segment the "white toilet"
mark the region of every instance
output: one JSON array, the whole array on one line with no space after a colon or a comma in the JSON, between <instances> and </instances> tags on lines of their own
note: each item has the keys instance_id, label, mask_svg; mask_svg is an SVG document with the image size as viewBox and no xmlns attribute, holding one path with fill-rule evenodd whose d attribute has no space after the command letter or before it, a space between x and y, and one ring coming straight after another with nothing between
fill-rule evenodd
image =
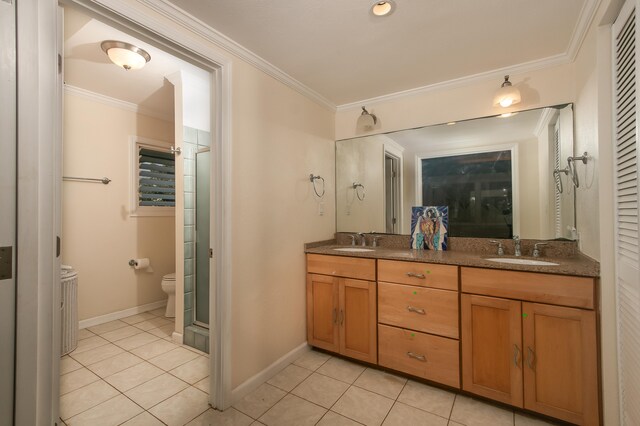
<instances>
[{"instance_id":1,"label":"white toilet","mask_svg":"<svg viewBox=\"0 0 640 426\"><path fill-rule=\"evenodd\" d=\"M175 272L170 274L164 275L161 284L162 290L167 293L168 297L166 308L165 316L171 318L175 317Z\"/></svg>"}]
</instances>

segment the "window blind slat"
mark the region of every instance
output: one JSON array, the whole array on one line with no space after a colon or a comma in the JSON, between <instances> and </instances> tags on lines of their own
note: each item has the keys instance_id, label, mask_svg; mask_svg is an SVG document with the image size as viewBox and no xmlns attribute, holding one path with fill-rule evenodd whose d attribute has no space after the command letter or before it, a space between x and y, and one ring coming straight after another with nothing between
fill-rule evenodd
<instances>
[{"instance_id":1,"label":"window blind slat","mask_svg":"<svg viewBox=\"0 0 640 426\"><path fill-rule=\"evenodd\" d=\"M159 150L156 150L144 147L140 147L138 151L138 206L163 207L171 207L175 206L175 159L173 154Z\"/></svg>"}]
</instances>

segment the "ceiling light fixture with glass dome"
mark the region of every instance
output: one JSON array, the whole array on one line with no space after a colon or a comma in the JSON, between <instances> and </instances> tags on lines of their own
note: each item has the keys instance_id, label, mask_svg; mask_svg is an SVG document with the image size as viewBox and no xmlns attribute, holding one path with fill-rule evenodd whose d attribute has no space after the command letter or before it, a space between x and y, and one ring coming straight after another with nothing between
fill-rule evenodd
<instances>
[{"instance_id":1,"label":"ceiling light fixture with glass dome","mask_svg":"<svg viewBox=\"0 0 640 426\"><path fill-rule=\"evenodd\" d=\"M135 70L143 68L146 63L150 61L151 57L145 50L132 44L120 41L110 40L106 40L101 43L101 47L102 49L113 63L127 70Z\"/></svg>"}]
</instances>

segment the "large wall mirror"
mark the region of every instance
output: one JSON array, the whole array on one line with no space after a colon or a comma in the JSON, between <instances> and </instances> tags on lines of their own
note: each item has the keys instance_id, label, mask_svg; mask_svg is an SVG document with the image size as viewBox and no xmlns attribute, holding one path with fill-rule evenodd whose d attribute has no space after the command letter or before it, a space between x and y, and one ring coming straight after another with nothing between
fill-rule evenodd
<instances>
[{"instance_id":1,"label":"large wall mirror","mask_svg":"<svg viewBox=\"0 0 640 426\"><path fill-rule=\"evenodd\" d=\"M567 168L567 158L573 155L573 109L571 103L499 116L482 118L337 141L336 146L336 219L338 232L368 232L410 234L411 207L416 206L449 206L449 237L464 237L510 238L515 235L533 239L573 238L575 234L575 188Z\"/></svg>"}]
</instances>

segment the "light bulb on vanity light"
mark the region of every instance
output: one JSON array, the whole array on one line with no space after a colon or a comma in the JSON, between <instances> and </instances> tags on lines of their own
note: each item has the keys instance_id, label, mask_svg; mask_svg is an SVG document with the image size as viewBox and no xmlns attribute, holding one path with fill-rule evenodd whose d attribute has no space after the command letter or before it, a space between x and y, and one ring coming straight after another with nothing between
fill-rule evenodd
<instances>
[{"instance_id":1,"label":"light bulb on vanity light","mask_svg":"<svg viewBox=\"0 0 640 426\"><path fill-rule=\"evenodd\" d=\"M519 90L515 87L512 84L509 80L509 75L504 76L504 81L494 97L493 104L494 108L499 106L505 108L516 104L521 101L521 95Z\"/></svg>"}]
</instances>

